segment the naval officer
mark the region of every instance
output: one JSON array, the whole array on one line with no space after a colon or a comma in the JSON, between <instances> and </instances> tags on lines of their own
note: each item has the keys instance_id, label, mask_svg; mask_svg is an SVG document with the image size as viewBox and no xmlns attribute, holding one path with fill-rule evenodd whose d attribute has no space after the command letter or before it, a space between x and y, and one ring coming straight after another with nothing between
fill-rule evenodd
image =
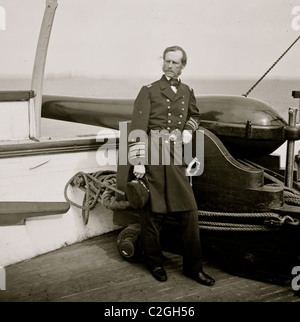
<instances>
[{"instance_id":1,"label":"naval officer","mask_svg":"<svg viewBox=\"0 0 300 322\"><path fill-rule=\"evenodd\" d=\"M142 87L135 101L131 124L130 131L141 130L147 133L149 142L137 141L130 142L129 154L132 160L138 156L138 162L134 163L133 172L137 178L146 177L150 195L148 204L142 209L140 218L141 232L141 242L145 260L154 278L162 282L167 280L167 274L163 266L163 259L159 235L166 216L172 214L180 224L183 243L183 268L184 274L202 284L209 286L214 284L214 279L205 273L202 266L202 253L201 249L196 201L186 171L186 164L175 164L174 159L174 147L179 144L182 146L191 142L193 133L197 130L201 119L193 91L190 87L182 83L179 77L187 62L187 56L184 50L178 46L173 46L165 49L163 55L163 74L160 79L146 86ZM170 163L163 163L164 156L156 156L157 152L163 154L161 140L158 148L153 151L156 142L155 137L159 133L165 133L162 137L165 143L170 144ZM154 165L150 163L155 159Z\"/></svg>"}]
</instances>

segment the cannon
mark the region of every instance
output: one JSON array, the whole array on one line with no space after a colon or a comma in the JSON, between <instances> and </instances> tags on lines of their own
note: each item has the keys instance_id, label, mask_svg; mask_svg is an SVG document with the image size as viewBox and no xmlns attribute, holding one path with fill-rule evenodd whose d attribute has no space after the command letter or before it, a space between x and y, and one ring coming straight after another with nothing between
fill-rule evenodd
<instances>
[{"instance_id":1,"label":"cannon","mask_svg":"<svg viewBox=\"0 0 300 322\"><path fill-rule=\"evenodd\" d=\"M291 144L300 138L300 133L295 121L296 110L291 109L289 123L285 122L272 107L258 100L235 96L212 95L196 98L201 109L203 118L200 129L204 134L204 172L199 176L193 177L193 189L198 206L199 230L205 258L216 263L234 274L265 281L280 283L290 280L292 268L299 265L300 245L300 190L295 167L288 173L288 166L295 161L287 159L287 167L285 171L280 168L280 156L271 154L286 141ZM132 209L125 212L115 211L114 216L115 222L127 226L120 234L117 241L119 252L128 262L140 259L141 251L139 240L139 211ZM181 253L181 246L178 241L176 227L171 217L161 235L162 250ZM118 165L117 176L117 189L124 190L127 181L131 180L130 165Z\"/></svg>"}]
</instances>

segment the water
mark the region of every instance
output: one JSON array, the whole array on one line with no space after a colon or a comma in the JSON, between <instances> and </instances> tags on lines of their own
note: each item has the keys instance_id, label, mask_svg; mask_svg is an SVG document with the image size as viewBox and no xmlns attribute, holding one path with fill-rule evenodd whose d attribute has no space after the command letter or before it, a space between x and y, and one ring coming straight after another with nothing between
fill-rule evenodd
<instances>
[{"instance_id":1,"label":"water","mask_svg":"<svg viewBox=\"0 0 300 322\"><path fill-rule=\"evenodd\" d=\"M90 97L132 98L136 97L142 85L146 85L155 80L151 79L101 79L79 78L69 78L46 78L44 84L44 94ZM271 105L287 122L288 118L288 109L291 107L299 107L299 99L294 99L291 94L293 90L300 90L300 79L271 79L265 78L248 96L259 99ZM229 80L225 79L210 80L194 79L185 79L183 76L183 81L189 85L194 89L195 95L206 94L226 94L241 95L246 93L257 80L249 79L233 79ZM42 119L42 136L66 136L94 134L101 128L93 126L88 126L80 124L59 121ZM30 89L30 79L0 79L0 90L25 90Z\"/></svg>"}]
</instances>

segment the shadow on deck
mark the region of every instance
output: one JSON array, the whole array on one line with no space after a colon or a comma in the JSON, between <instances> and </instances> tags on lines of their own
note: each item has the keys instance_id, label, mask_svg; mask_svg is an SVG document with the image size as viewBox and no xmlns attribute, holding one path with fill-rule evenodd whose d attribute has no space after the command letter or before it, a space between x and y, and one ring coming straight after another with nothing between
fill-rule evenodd
<instances>
[{"instance_id":1,"label":"shadow on deck","mask_svg":"<svg viewBox=\"0 0 300 322\"><path fill-rule=\"evenodd\" d=\"M212 287L203 286L184 276L182 270L182 257L165 251L165 265L168 275L168 281L164 283L157 282L142 263L130 263L125 261L118 252L116 242L119 231L116 231L81 242L37 257L29 260L6 267L6 291L0 291L0 302L7 302L300 302L300 297L294 295L291 285L276 285L234 276L209 263L204 264L205 271L215 278L217 283Z\"/></svg>"}]
</instances>

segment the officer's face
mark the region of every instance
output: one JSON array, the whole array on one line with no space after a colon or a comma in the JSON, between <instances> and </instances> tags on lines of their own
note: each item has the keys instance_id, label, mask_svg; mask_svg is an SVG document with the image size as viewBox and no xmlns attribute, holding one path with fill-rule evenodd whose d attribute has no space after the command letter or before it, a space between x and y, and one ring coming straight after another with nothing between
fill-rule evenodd
<instances>
[{"instance_id":1,"label":"officer's face","mask_svg":"<svg viewBox=\"0 0 300 322\"><path fill-rule=\"evenodd\" d=\"M181 51L177 50L178 51L171 51L166 53L163 64L163 72L164 72L166 76L171 77L177 78L181 73L183 68L186 66L182 64L182 59L183 55Z\"/></svg>"}]
</instances>

